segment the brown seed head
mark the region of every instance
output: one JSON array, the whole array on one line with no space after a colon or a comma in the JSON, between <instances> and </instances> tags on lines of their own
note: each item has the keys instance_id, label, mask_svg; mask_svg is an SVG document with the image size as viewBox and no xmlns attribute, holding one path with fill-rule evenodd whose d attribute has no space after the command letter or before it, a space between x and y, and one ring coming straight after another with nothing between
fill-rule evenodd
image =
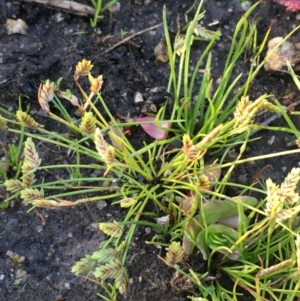
<instances>
[{"instance_id":1,"label":"brown seed head","mask_svg":"<svg viewBox=\"0 0 300 301\"><path fill-rule=\"evenodd\" d=\"M54 90L54 82L50 82L48 79L44 84L42 82L40 85L38 91L38 99L39 103L43 110L45 110L48 114L49 112L49 105L48 103L53 99L55 95Z\"/></svg>"},{"instance_id":2,"label":"brown seed head","mask_svg":"<svg viewBox=\"0 0 300 301\"><path fill-rule=\"evenodd\" d=\"M77 63L76 68L74 75L74 80L77 81L78 81L79 77L81 77L89 75L94 65L91 64L91 61L89 61L85 59L81 60L83 61Z\"/></svg>"},{"instance_id":3,"label":"brown seed head","mask_svg":"<svg viewBox=\"0 0 300 301\"><path fill-rule=\"evenodd\" d=\"M91 92L96 94L97 93L100 91L103 83L103 76L101 75L96 78L95 78L91 75L89 75L89 79L91 86L90 85L90 90Z\"/></svg>"}]
</instances>

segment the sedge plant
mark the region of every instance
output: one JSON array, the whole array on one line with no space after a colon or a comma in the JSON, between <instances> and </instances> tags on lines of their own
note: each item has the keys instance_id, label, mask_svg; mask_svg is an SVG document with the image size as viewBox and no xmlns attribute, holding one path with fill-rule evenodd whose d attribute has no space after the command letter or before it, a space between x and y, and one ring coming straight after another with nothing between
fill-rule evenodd
<instances>
[{"instance_id":1,"label":"sedge plant","mask_svg":"<svg viewBox=\"0 0 300 301\"><path fill-rule=\"evenodd\" d=\"M201 0L194 16L172 43L168 30L165 9L163 13L164 27L169 57L170 77L168 91L173 94L174 102L170 113L165 103L156 115L125 119L124 123L112 114L100 91L106 79L101 75L93 76L91 62L85 59L77 63L74 74L74 81L80 92L78 97L71 90L62 91L59 84L48 80L41 84L38 91L38 99L42 108L54 122L61 126L63 132L55 132L48 130L20 108L13 118L0 117L0 129L16 134L24 133L25 140L21 162L21 176L7 178L3 183L9 194L5 202L18 197L31 207L55 208L75 206L84 203L110 199L114 205L127 209L123 220L102 222L98 226L108 237L93 254L88 254L72 267L72 272L98 283L103 289L102 300L116 300L118 294L127 294L129 279L125 261L137 226L149 226L156 229L157 234L147 243L167 247L167 252L163 262L175 269L195 284L203 298L214 300L233 300L240 293L234 288L241 287L257 297L270 295L266 274L257 276L258 257L265 258L274 254L276 259L290 262L285 267L295 270L295 255L285 258L283 250L290 247L295 251L294 236L296 225L289 231L282 218L276 225L277 212L270 216L265 201L260 201L249 194L256 192L269 195L269 185L262 189L230 182L230 177L236 166L249 161L241 157L252 139L251 132L260 127L254 123L254 116L262 109L282 114L284 108L270 102L268 95L263 95L252 101L249 96L249 88L264 63L257 64L267 41L269 30L260 45L256 44L257 33L255 23L248 21L257 4L248 10L237 25L224 68L223 75L216 87L211 73L212 47L220 36L220 32L211 32L198 23L204 15ZM224 261L235 260L235 265L220 265L219 270L229 275L234 281L233 291L228 293L218 280L211 287L204 282L214 265L214 254L222 257ZM140 126L155 139L139 149L134 148L124 129L132 126ZM190 268L187 272L180 269L177 263L182 263L196 250L200 251L203 260L207 260L207 270L200 274ZM67 160L60 162L48 162L39 156L40 146L55 147L67 154ZM252 52L253 60L246 78L234 75L235 65L246 51ZM196 60L193 74L189 73L194 45L206 43L201 56ZM65 100L77 108L78 118L74 118L65 107ZM279 245L278 226L285 228L288 237ZM234 273L238 266L253 271L251 281L242 272ZM233 162L226 162L228 153L237 147L239 151ZM294 210L294 216L298 209L295 200L287 208L280 204L280 210ZM228 186L234 186L241 192L231 197L226 193ZM291 291L291 281L286 280L282 291ZM38 174L49 174L53 180L43 181ZM89 91L82 86L82 78L88 78ZM268 260L262 269L268 269L275 264ZM176 148L170 149L169 145L178 141L182 143ZM267 240L269 248L259 244L261 238ZM298 169L291 175L298 179ZM249 160L266 159L266 155ZM59 113L54 114L53 105ZM289 185L284 183L282 191ZM289 188L295 192L295 185ZM200 69L203 76L198 77ZM270 241L271 233L275 238Z\"/></svg>"}]
</instances>

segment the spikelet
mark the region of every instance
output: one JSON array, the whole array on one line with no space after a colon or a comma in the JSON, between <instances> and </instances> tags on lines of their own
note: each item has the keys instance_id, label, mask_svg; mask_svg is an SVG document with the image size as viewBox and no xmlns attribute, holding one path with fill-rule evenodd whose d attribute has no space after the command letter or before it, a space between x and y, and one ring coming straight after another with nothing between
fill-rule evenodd
<instances>
[{"instance_id":1,"label":"spikelet","mask_svg":"<svg viewBox=\"0 0 300 301\"><path fill-rule=\"evenodd\" d=\"M20 180L16 179L7 179L9 180L5 180L4 185L8 191L14 192L18 192L22 190L24 188L24 184Z\"/></svg>"},{"instance_id":2,"label":"spikelet","mask_svg":"<svg viewBox=\"0 0 300 301\"><path fill-rule=\"evenodd\" d=\"M118 237L120 237L122 233L122 228L120 224L118 222L114 221L114 222L103 223L99 223L99 229L105 233L106 235L117 238Z\"/></svg>"},{"instance_id":3,"label":"spikelet","mask_svg":"<svg viewBox=\"0 0 300 301\"><path fill-rule=\"evenodd\" d=\"M24 187L31 187L36 181L34 173L29 170L29 169L28 167L28 171L22 172L24 173L21 179L22 179L22 184L23 182ZM25 169L27 170L25 166L24 166L24 170ZM22 164L24 165L24 163Z\"/></svg>"},{"instance_id":4,"label":"spikelet","mask_svg":"<svg viewBox=\"0 0 300 301\"><path fill-rule=\"evenodd\" d=\"M80 128L84 134L89 135L94 133L96 128L96 121L95 117L94 117L92 112L85 112L82 118L81 125L80 123Z\"/></svg>"},{"instance_id":5,"label":"spikelet","mask_svg":"<svg viewBox=\"0 0 300 301\"><path fill-rule=\"evenodd\" d=\"M41 107L44 111L45 110L48 114L50 110L49 107L49 102L53 99L55 95L54 90L54 82L50 82L49 80L46 80L45 84L41 83L38 90L38 100Z\"/></svg>"},{"instance_id":6,"label":"spikelet","mask_svg":"<svg viewBox=\"0 0 300 301\"><path fill-rule=\"evenodd\" d=\"M281 202L280 201L279 192L280 190L278 186L274 183L273 183L271 179L267 179L266 183L267 189L267 198L265 211L267 215L268 216L273 217L281 210L282 206Z\"/></svg>"},{"instance_id":7,"label":"spikelet","mask_svg":"<svg viewBox=\"0 0 300 301\"><path fill-rule=\"evenodd\" d=\"M104 162L106 163L107 167L106 171L104 172L104 176L106 176L108 172L109 172L112 167L114 162L115 162L115 156L114 147L112 146L108 146L107 150L104 156Z\"/></svg>"},{"instance_id":8,"label":"spikelet","mask_svg":"<svg viewBox=\"0 0 300 301\"><path fill-rule=\"evenodd\" d=\"M235 124L235 128L236 128L246 123L247 123L248 119L247 113L248 113L247 107L252 103L249 99L249 97L242 97L240 101L237 103L236 110L234 113L234 116L236 120Z\"/></svg>"},{"instance_id":9,"label":"spikelet","mask_svg":"<svg viewBox=\"0 0 300 301\"><path fill-rule=\"evenodd\" d=\"M120 271L118 273L115 278L115 285L117 289L118 289L120 294L122 295L126 292L128 283L128 278L127 271L125 267L122 267Z\"/></svg>"},{"instance_id":10,"label":"spikelet","mask_svg":"<svg viewBox=\"0 0 300 301\"><path fill-rule=\"evenodd\" d=\"M291 259L289 259L284 261L265 269L262 269L257 273L256 278L259 278L272 273L285 268L289 266L294 261Z\"/></svg>"},{"instance_id":11,"label":"spikelet","mask_svg":"<svg viewBox=\"0 0 300 301\"><path fill-rule=\"evenodd\" d=\"M118 290L120 294L124 294L126 292L128 283L128 277L126 269L122 264L120 260L116 258L115 258L109 262L104 263L106 264L100 266L96 268L93 274L96 278L100 279L103 281L109 278L111 278L115 280L114 286L115 284L115 286Z\"/></svg>"},{"instance_id":12,"label":"spikelet","mask_svg":"<svg viewBox=\"0 0 300 301\"><path fill-rule=\"evenodd\" d=\"M271 103L266 100L261 104L260 110L263 110L276 113L281 113L281 109L277 106Z\"/></svg>"},{"instance_id":13,"label":"spikelet","mask_svg":"<svg viewBox=\"0 0 300 301\"><path fill-rule=\"evenodd\" d=\"M295 242L296 250L296 258L297 270L292 273L291 273L289 278L296 282L297 284L300 280L300 235L298 234L297 234Z\"/></svg>"},{"instance_id":14,"label":"spikelet","mask_svg":"<svg viewBox=\"0 0 300 301\"><path fill-rule=\"evenodd\" d=\"M122 208L129 208L133 206L137 203L137 202L138 201L133 198L123 198L120 202L121 209Z\"/></svg>"},{"instance_id":15,"label":"spikelet","mask_svg":"<svg viewBox=\"0 0 300 301\"><path fill-rule=\"evenodd\" d=\"M181 56L185 51L185 40L182 36L178 35L177 35L175 39L174 46L174 50L178 56Z\"/></svg>"},{"instance_id":16,"label":"spikelet","mask_svg":"<svg viewBox=\"0 0 300 301\"><path fill-rule=\"evenodd\" d=\"M297 269L300 274L300 236L298 233L297 236L295 243L296 243L296 251L297 265Z\"/></svg>"},{"instance_id":17,"label":"spikelet","mask_svg":"<svg viewBox=\"0 0 300 301\"><path fill-rule=\"evenodd\" d=\"M35 146L31 138L30 137L25 141L23 155L24 153L24 161L22 167L23 174L27 172L33 172L37 170L41 163L41 159L40 159L38 154L35 148Z\"/></svg>"},{"instance_id":18,"label":"spikelet","mask_svg":"<svg viewBox=\"0 0 300 301\"><path fill-rule=\"evenodd\" d=\"M162 260L163 260L165 264L171 267L174 267L174 265L182 261L184 257L184 252L180 242L173 241L169 246L167 249L166 257L164 258L159 257L161 256L157 256Z\"/></svg>"},{"instance_id":19,"label":"spikelet","mask_svg":"<svg viewBox=\"0 0 300 301\"><path fill-rule=\"evenodd\" d=\"M38 128L42 126L40 125L29 115L27 113L20 110L19 109L16 113L17 120L18 119L21 123L21 124L27 127L34 128Z\"/></svg>"},{"instance_id":20,"label":"spikelet","mask_svg":"<svg viewBox=\"0 0 300 301\"><path fill-rule=\"evenodd\" d=\"M113 146L117 149L123 151L121 152L126 152L126 147L123 138L124 134L120 128L113 126L112 122L110 122L110 130L108 133L108 135L110 139Z\"/></svg>"},{"instance_id":21,"label":"spikelet","mask_svg":"<svg viewBox=\"0 0 300 301\"><path fill-rule=\"evenodd\" d=\"M239 129L237 128L242 128L242 129L246 126L251 123L255 115L261 108L262 104L266 102L265 95L262 95L262 96L255 100L254 102L250 101L248 96L244 97L243 96L236 106L236 110L234 113L235 119L235 123L234 128ZM239 133L239 131L236 132ZM243 131L245 130L240 130Z\"/></svg>"},{"instance_id":22,"label":"spikelet","mask_svg":"<svg viewBox=\"0 0 300 301\"><path fill-rule=\"evenodd\" d=\"M200 175L199 178L199 186L200 190L205 191L206 191L210 190L210 186L211 184L209 178L205 175Z\"/></svg>"},{"instance_id":23,"label":"spikelet","mask_svg":"<svg viewBox=\"0 0 300 301\"><path fill-rule=\"evenodd\" d=\"M104 155L104 162L109 166L113 164L115 160L115 158L114 147L112 146L108 146L107 150Z\"/></svg>"},{"instance_id":24,"label":"spikelet","mask_svg":"<svg viewBox=\"0 0 300 301\"><path fill-rule=\"evenodd\" d=\"M287 176L284 181L280 186L280 187L274 184L271 179L266 180L267 190L267 199L265 212L266 212L268 216L275 217L277 221L282 221L291 218L297 214L300 210L300 205L294 206L299 200L299 195L295 191L298 185L300 178L300 168L293 168Z\"/></svg>"},{"instance_id":25,"label":"spikelet","mask_svg":"<svg viewBox=\"0 0 300 301\"><path fill-rule=\"evenodd\" d=\"M192 139L188 136L190 135L184 134L183 138L183 142L182 151L184 152L186 159L191 160L193 160L196 156L196 151L195 144L194 146Z\"/></svg>"},{"instance_id":26,"label":"spikelet","mask_svg":"<svg viewBox=\"0 0 300 301\"><path fill-rule=\"evenodd\" d=\"M99 92L101 89L103 82L103 76L101 75L96 78L94 78L90 73L88 76L91 85L90 87L90 91L95 94Z\"/></svg>"},{"instance_id":27,"label":"spikelet","mask_svg":"<svg viewBox=\"0 0 300 301\"><path fill-rule=\"evenodd\" d=\"M216 32L212 31L209 30L204 27L198 23L197 23L194 28L194 32L196 36L200 36L203 40L210 41L215 36ZM218 36L219 36L222 34L219 32L217 32Z\"/></svg>"},{"instance_id":28,"label":"spikelet","mask_svg":"<svg viewBox=\"0 0 300 301\"><path fill-rule=\"evenodd\" d=\"M219 135L222 129L223 126L224 125L220 124L204 137L200 142L196 144L196 151L197 151L209 148L208 147L208 144L215 138Z\"/></svg>"},{"instance_id":29,"label":"spikelet","mask_svg":"<svg viewBox=\"0 0 300 301\"><path fill-rule=\"evenodd\" d=\"M4 118L0 115L0 130L6 130L7 128L7 124Z\"/></svg>"},{"instance_id":30,"label":"spikelet","mask_svg":"<svg viewBox=\"0 0 300 301\"><path fill-rule=\"evenodd\" d=\"M100 155L101 159L106 163L107 167L106 172L105 170L104 177L108 173L112 166L115 161L115 151L113 146L108 146L103 137L99 128L96 128L94 138L94 142L99 155Z\"/></svg>"},{"instance_id":31,"label":"spikelet","mask_svg":"<svg viewBox=\"0 0 300 301\"><path fill-rule=\"evenodd\" d=\"M283 209L277 212L276 213L275 215L276 221L282 221L293 218L294 216L300 212L300 205L287 209Z\"/></svg>"},{"instance_id":32,"label":"spikelet","mask_svg":"<svg viewBox=\"0 0 300 301\"><path fill-rule=\"evenodd\" d=\"M94 141L96 148L97 151L103 161L105 161L105 155L107 151L108 147L106 141L105 141L100 129L98 128L96 128L94 137Z\"/></svg>"},{"instance_id":33,"label":"spikelet","mask_svg":"<svg viewBox=\"0 0 300 301\"><path fill-rule=\"evenodd\" d=\"M287 176L282 184L281 183L279 195L281 199L282 202L285 202L291 205L298 202L299 198L299 195L295 191L299 182L300 178L300 168L293 168Z\"/></svg>"},{"instance_id":34,"label":"spikelet","mask_svg":"<svg viewBox=\"0 0 300 301\"><path fill-rule=\"evenodd\" d=\"M44 193L43 189L39 190L35 188L31 188L30 187L23 189L21 192L21 197L23 200L28 202L37 199L43 199L44 197Z\"/></svg>"},{"instance_id":35,"label":"spikelet","mask_svg":"<svg viewBox=\"0 0 300 301\"><path fill-rule=\"evenodd\" d=\"M79 78L85 76L89 75L94 65L91 64L91 61L89 61L85 59L84 59L80 62L78 62L75 69L74 78L75 81L78 81Z\"/></svg>"}]
</instances>

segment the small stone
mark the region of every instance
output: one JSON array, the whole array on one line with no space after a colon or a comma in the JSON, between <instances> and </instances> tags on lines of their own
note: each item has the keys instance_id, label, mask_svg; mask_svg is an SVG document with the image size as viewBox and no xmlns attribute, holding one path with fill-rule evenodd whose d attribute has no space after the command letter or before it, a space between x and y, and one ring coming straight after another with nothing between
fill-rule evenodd
<instances>
[{"instance_id":1,"label":"small stone","mask_svg":"<svg viewBox=\"0 0 300 301\"><path fill-rule=\"evenodd\" d=\"M0 158L0 170L4 171L6 174L10 169L9 160L8 158L4 156L5 157Z\"/></svg>"},{"instance_id":2,"label":"small stone","mask_svg":"<svg viewBox=\"0 0 300 301\"><path fill-rule=\"evenodd\" d=\"M155 219L157 223L158 224L162 226L166 225L167 222L169 222L169 216L167 215L168 216L164 216L157 218L155 218Z\"/></svg>"},{"instance_id":3,"label":"small stone","mask_svg":"<svg viewBox=\"0 0 300 301\"><path fill-rule=\"evenodd\" d=\"M27 26L27 25L23 20L19 19L15 20L11 19L7 19L6 26L7 31L8 35L19 33L20 34L26 34Z\"/></svg>"},{"instance_id":4,"label":"small stone","mask_svg":"<svg viewBox=\"0 0 300 301\"><path fill-rule=\"evenodd\" d=\"M119 12L121 7L121 6L120 2L116 2L116 3L108 8L108 10L111 12L109 13L115 14Z\"/></svg>"},{"instance_id":5,"label":"small stone","mask_svg":"<svg viewBox=\"0 0 300 301\"><path fill-rule=\"evenodd\" d=\"M12 231L16 231L16 229L18 225L18 220L16 219L10 219L7 223L5 229L5 231L9 232Z\"/></svg>"},{"instance_id":6,"label":"small stone","mask_svg":"<svg viewBox=\"0 0 300 301\"><path fill-rule=\"evenodd\" d=\"M97 202L97 205L98 209L102 210L103 209L106 207L107 207L107 202L105 201L101 201Z\"/></svg>"},{"instance_id":7,"label":"small stone","mask_svg":"<svg viewBox=\"0 0 300 301\"><path fill-rule=\"evenodd\" d=\"M5 277L5 275L4 274L0 274L0 281L2 281Z\"/></svg>"},{"instance_id":8,"label":"small stone","mask_svg":"<svg viewBox=\"0 0 300 301\"><path fill-rule=\"evenodd\" d=\"M69 283L65 283L65 288L69 290L71 289L70 284Z\"/></svg>"},{"instance_id":9,"label":"small stone","mask_svg":"<svg viewBox=\"0 0 300 301\"><path fill-rule=\"evenodd\" d=\"M39 233L43 231L43 226L40 225L36 227L36 231Z\"/></svg>"},{"instance_id":10,"label":"small stone","mask_svg":"<svg viewBox=\"0 0 300 301\"><path fill-rule=\"evenodd\" d=\"M151 227L146 227L145 230L145 232L148 236L151 232Z\"/></svg>"},{"instance_id":11,"label":"small stone","mask_svg":"<svg viewBox=\"0 0 300 301\"><path fill-rule=\"evenodd\" d=\"M64 15L61 13L55 13L53 17L54 21L58 23L63 21L64 19Z\"/></svg>"},{"instance_id":12,"label":"small stone","mask_svg":"<svg viewBox=\"0 0 300 301\"><path fill-rule=\"evenodd\" d=\"M247 11L251 6L252 5L251 1L243 1L242 3L241 1L241 6L243 10L243 11Z\"/></svg>"},{"instance_id":13,"label":"small stone","mask_svg":"<svg viewBox=\"0 0 300 301\"><path fill-rule=\"evenodd\" d=\"M134 103L139 103L144 101L142 93L138 92L136 92L134 96Z\"/></svg>"}]
</instances>

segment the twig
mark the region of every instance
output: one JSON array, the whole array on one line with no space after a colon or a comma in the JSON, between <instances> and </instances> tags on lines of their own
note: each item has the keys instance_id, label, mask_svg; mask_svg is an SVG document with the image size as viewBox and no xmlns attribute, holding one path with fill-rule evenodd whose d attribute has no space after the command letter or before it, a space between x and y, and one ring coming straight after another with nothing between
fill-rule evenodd
<instances>
[{"instance_id":1,"label":"twig","mask_svg":"<svg viewBox=\"0 0 300 301\"><path fill-rule=\"evenodd\" d=\"M162 23L158 23L160 24L155 25L140 31L131 35L126 37L117 43L107 49L100 54L108 53L115 48L127 42L131 39L146 32L150 31L157 28L162 25Z\"/></svg>"},{"instance_id":2,"label":"twig","mask_svg":"<svg viewBox=\"0 0 300 301\"><path fill-rule=\"evenodd\" d=\"M80 16L94 16L95 14L95 9L92 7L79 3L73 1L63 0L21 0L25 2L36 3L47 5L68 11L70 13Z\"/></svg>"}]
</instances>

